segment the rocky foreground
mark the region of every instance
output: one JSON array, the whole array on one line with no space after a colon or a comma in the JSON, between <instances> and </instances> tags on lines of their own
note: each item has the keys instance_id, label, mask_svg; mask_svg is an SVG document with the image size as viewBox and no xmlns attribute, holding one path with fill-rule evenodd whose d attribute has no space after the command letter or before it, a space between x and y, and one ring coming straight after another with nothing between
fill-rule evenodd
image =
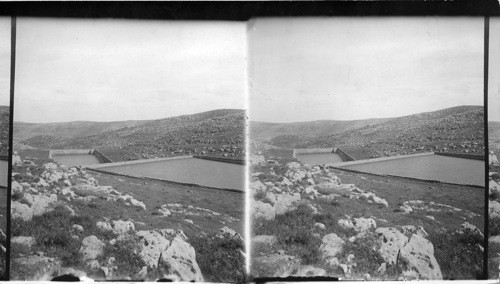
<instances>
[{"instance_id":1,"label":"rocky foreground","mask_svg":"<svg viewBox=\"0 0 500 284\"><path fill-rule=\"evenodd\" d=\"M251 154L251 178L252 254L251 273L255 277L320 276L330 276L345 279L385 280L446 279L474 279L482 277L482 257L484 236L481 230L481 207L473 211L456 207L459 203L447 198L429 200L427 192L440 192L448 189L439 185L424 183L413 184L403 179L392 180L357 174L345 177L364 184L363 188L351 183L343 183L339 177L343 172L335 171L323 166L311 166L297 162L274 159L265 160L263 156ZM457 195L467 191L478 196L479 201L483 195L481 189L460 187L453 193L455 200ZM408 199L416 193L405 193L406 187L417 186L413 191L423 192L421 199ZM400 189L386 193L381 184L389 184ZM374 190L367 189L367 185Z\"/></svg>"},{"instance_id":2,"label":"rocky foreground","mask_svg":"<svg viewBox=\"0 0 500 284\"><path fill-rule=\"evenodd\" d=\"M496 279L500 277L500 174L499 169L500 165L497 157L493 151L489 153L489 229L488 236L489 234L488 243L489 241L488 260L488 275L490 279ZM495 148L494 146L489 148Z\"/></svg>"},{"instance_id":3,"label":"rocky foreground","mask_svg":"<svg viewBox=\"0 0 500 284\"><path fill-rule=\"evenodd\" d=\"M11 279L20 280L48 280L60 275L70 274L79 277L108 280L149 280L168 279L178 281L240 281L244 279L243 252L243 241L240 235L232 229L224 226L214 233L207 233L200 229L197 234L183 232L181 225L166 227L156 225L151 228L151 224L172 224L172 219L199 227L193 223L194 218L209 218L203 216L212 216L220 219L219 223L235 221L232 217L204 208L179 203L165 204L151 210L143 201L129 193L124 193L110 186L100 186L94 177L79 167L67 167L54 163L28 159L21 161L18 155L14 159L12 194L12 227ZM119 210L121 218L116 218L116 214L111 214L111 210ZM149 219L136 220L139 215ZM129 216L137 216L135 221Z\"/></svg>"}]
</instances>

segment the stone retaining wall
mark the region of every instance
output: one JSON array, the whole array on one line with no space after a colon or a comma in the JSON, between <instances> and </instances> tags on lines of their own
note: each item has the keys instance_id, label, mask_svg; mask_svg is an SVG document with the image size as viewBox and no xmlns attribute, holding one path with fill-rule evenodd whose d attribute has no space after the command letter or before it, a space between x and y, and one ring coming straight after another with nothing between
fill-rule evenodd
<instances>
[{"instance_id":1,"label":"stone retaining wall","mask_svg":"<svg viewBox=\"0 0 500 284\"><path fill-rule=\"evenodd\" d=\"M53 159L53 155L60 155L79 154L92 154L93 149L60 149L56 150L49 150L49 159Z\"/></svg>"},{"instance_id":2,"label":"stone retaining wall","mask_svg":"<svg viewBox=\"0 0 500 284\"><path fill-rule=\"evenodd\" d=\"M229 163L245 165L246 164L245 159L226 158L222 157L201 156L199 156L195 155L194 158L208 160L224 162Z\"/></svg>"},{"instance_id":3,"label":"stone retaining wall","mask_svg":"<svg viewBox=\"0 0 500 284\"><path fill-rule=\"evenodd\" d=\"M339 155L344 162L347 161L356 161L356 159L355 159L349 155L344 152L344 151L339 148L334 148L334 153Z\"/></svg>"},{"instance_id":4,"label":"stone retaining wall","mask_svg":"<svg viewBox=\"0 0 500 284\"><path fill-rule=\"evenodd\" d=\"M370 163L384 161L401 159L415 157L423 156L434 155L434 152L427 152L423 153L414 154L406 155L401 155L388 157L372 158L374 159L358 160L345 162L329 164L328 166L339 167L353 165Z\"/></svg>"},{"instance_id":5,"label":"stone retaining wall","mask_svg":"<svg viewBox=\"0 0 500 284\"><path fill-rule=\"evenodd\" d=\"M163 158L145 159L137 160L120 162L116 162L103 164L91 165L85 166L85 168L90 169L99 169L117 166L127 165L138 164L142 163L155 162L171 160L184 159L189 158L193 158L193 156L191 155L188 155L184 156L171 157Z\"/></svg>"},{"instance_id":6,"label":"stone retaining wall","mask_svg":"<svg viewBox=\"0 0 500 284\"><path fill-rule=\"evenodd\" d=\"M101 163L113 163L113 161L105 156L97 150L95 149L94 148L91 152L91 154L95 156L99 161Z\"/></svg>"},{"instance_id":7,"label":"stone retaining wall","mask_svg":"<svg viewBox=\"0 0 500 284\"><path fill-rule=\"evenodd\" d=\"M452 153L434 153L437 155L453 157L463 158L467 159L482 160L484 161L486 159L485 155L474 154L470 154Z\"/></svg>"},{"instance_id":8,"label":"stone retaining wall","mask_svg":"<svg viewBox=\"0 0 500 284\"><path fill-rule=\"evenodd\" d=\"M296 155L299 154L305 154L324 153L333 153L335 149L336 148L312 148L310 149L293 149L293 158L296 158Z\"/></svg>"}]
</instances>

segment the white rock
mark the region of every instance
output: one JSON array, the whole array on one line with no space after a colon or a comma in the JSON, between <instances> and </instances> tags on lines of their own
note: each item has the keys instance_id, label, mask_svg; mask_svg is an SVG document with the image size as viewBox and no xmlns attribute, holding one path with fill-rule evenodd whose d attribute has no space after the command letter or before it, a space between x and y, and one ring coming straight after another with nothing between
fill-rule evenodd
<instances>
[{"instance_id":1,"label":"white rock","mask_svg":"<svg viewBox=\"0 0 500 284\"><path fill-rule=\"evenodd\" d=\"M82 254L83 258L84 261L89 260L95 260L98 256L102 254L105 244L96 237L97 236L92 235L92 236L85 237L82 242L82 246L80 249L80 253Z\"/></svg>"},{"instance_id":2,"label":"white rock","mask_svg":"<svg viewBox=\"0 0 500 284\"><path fill-rule=\"evenodd\" d=\"M204 280L200 269L196 261L196 254L194 248L180 237L175 237L170 245L165 251L161 253L161 257L159 263L159 270L163 270L164 276L161 278L169 278L173 276L178 276L177 281L188 281L203 282Z\"/></svg>"},{"instance_id":3,"label":"white rock","mask_svg":"<svg viewBox=\"0 0 500 284\"><path fill-rule=\"evenodd\" d=\"M325 235L322 240L322 244L319 249L322 257L325 259L332 258L336 256L338 254L342 252L345 241L344 241L334 233L330 233L332 234Z\"/></svg>"},{"instance_id":4,"label":"white rock","mask_svg":"<svg viewBox=\"0 0 500 284\"><path fill-rule=\"evenodd\" d=\"M409 270L413 270L418 272L420 279L433 280L442 280L442 274L438 263L434 256L434 249L432 243L427 240L418 234L413 234L410 239L408 243L401 249L400 255L403 260L405 260L409 267Z\"/></svg>"}]
</instances>

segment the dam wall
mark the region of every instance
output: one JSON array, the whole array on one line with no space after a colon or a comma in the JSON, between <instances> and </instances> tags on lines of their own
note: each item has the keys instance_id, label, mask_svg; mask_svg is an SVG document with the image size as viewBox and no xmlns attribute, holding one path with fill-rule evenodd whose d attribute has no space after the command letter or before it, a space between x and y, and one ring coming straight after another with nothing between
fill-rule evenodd
<instances>
[{"instance_id":1,"label":"dam wall","mask_svg":"<svg viewBox=\"0 0 500 284\"><path fill-rule=\"evenodd\" d=\"M61 149L59 150L49 150L49 159L53 159L53 155L61 155L80 154L92 154L93 149Z\"/></svg>"},{"instance_id":2,"label":"dam wall","mask_svg":"<svg viewBox=\"0 0 500 284\"><path fill-rule=\"evenodd\" d=\"M220 157L202 156L201 156L196 155L192 157L194 158L208 160L223 162L237 164L245 165L246 164L245 159L229 158Z\"/></svg>"},{"instance_id":3,"label":"dam wall","mask_svg":"<svg viewBox=\"0 0 500 284\"><path fill-rule=\"evenodd\" d=\"M293 149L293 158L296 158L296 155L299 154L305 154L324 153L334 153L335 148L313 148L309 149Z\"/></svg>"},{"instance_id":4,"label":"dam wall","mask_svg":"<svg viewBox=\"0 0 500 284\"><path fill-rule=\"evenodd\" d=\"M126 165L139 164L146 163L163 161L180 159L193 158L193 156L191 155L187 155L185 156L170 157L164 158L145 159L137 160L120 162L116 162L103 164L90 165L84 167L86 168L91 169L96 169L105 168L109 167Z\"/></svg>"},{"instance_id":5,"label":"dam wall","mask_svg":"<svg viewBox=\"0 0 500 284\"><path fill-rule=\"evenodd\" d=\"M338 154L344 162L345 161L353 161L357 160L355 159L349 155L339 148L334 148L334 149L333 153Z\"/></svg>"},{"instance_id":6,"label":"dam wall","mask_svg":"<svg viewBox=\"0 0 500 284\"><path fill-rule=\"evenodd\" d=\"M463 158L467 159L482 160L484 161L485 159L485 155L475 154L471 154L453 153L434 153L437 155L453 157Z\"/></svg>"},{"instance_id":7,"label":"dam wall","mask_svg":"<svg viewBox=\"0 0 500 284\"><path fill-rule=\"evenodd\" d=\"M113 163L113 161L105 156L97 150L96 149L92 149L91 154L95 156L99 161L99 163L103 163L101 164L108 163Z\"/></svg>"},{"instance_id":8,"label":"dam wall","mask_svg":"<svg viewBox=\"0 0 500 284\"><path fill-rule=\"evenodd\" d=\"M49 150L49 159L53 159L54 154L55 155L82 155L86 154L95 156L99 162L100 163L112 163L113 161L105 156L97 150L95 149L58 149L56 150Z\"/></svg>"},{"instance_id":9,"label":"dam wall","mask_svg":"<svg viewBox=\"0 0 500 284\"><path fill-rule=\"evenodd\" d=\"M406 155L402 155L386 157L374 158L373 159L359 160L344 162L340 163L330 164L327 166L338 167L354 165L370 163L377 162L393 160L409 158L414 157L425 156L432 155L436 154L433 152L427 152L423 153L414 154Z\"/></svg>"}]
</instances>

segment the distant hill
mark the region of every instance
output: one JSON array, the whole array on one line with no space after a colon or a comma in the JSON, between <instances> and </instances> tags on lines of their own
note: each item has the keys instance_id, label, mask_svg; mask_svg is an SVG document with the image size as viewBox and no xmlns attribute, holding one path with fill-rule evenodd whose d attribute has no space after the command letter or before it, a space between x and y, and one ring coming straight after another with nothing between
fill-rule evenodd
<instances>
[{"instance_id":1,"label":"distant hill","mask_svg":"<svg viewBox=\"0 0 500 284\"><path fill-rule=\"evenodd\" d=\"M459 106L441 110L376 121L359 121L357 126L354 121L347 121L340 125L336 121L329 124L349 126L343 129L339 127L331 127L331 133L325 134L328 127L323 127L320 131L306 130L307 128L316 129L317 122L302 123L301 127L302 131L293 132L293 129L297 129L296 125L289 124L273 125L273 129L278 129L275 136L269 131L260 137L269 137L266 141L259 141L274 147L289 148L315 148L348 146L352 149L357 147L369 149L374 152L373 156L387 156L399 154L405 154L422 151L438 151L468 153L484 153L484 141L483 106ZM257 125L257 130L251 129L251 133L255 132L259 133L261 125ZM325 121L322 125L328 125ZM251 128L255 125L250 123Z\"/></svg>"},{"instance_id":2,"label":"distant hill","mask_svg":"<svg viewBox=\"0 0 500 284\"><path fill-rule=\"evenodd\" d=\"M278 136L287 135L295 135L299 133L303 136L311 137L318 136L325 136L334 134L369 125L371 125L387 121L388 119L383 118L381 119L371 119L347 121L323 120L307 122L285 123L278 123L258 122L250 121L250 132L253 140L260 140L262 141L271 139Z\"/></svg>"},{"instance_id":3,"label":"distant hill","mask_svg":"<svg viewBox=\"0 0 500 284\"><path fill-rule=\"evenodd\" d=\"M78 122L38 124L31 124L14 122L14 133L15 141L20 145L42 149L71 149L94 148L101 149L118 160L129 159L150 158L166 156L191 154L210 155L229 157L242 157L244 153L245 111L234 109L221 109L195 114L155 120L139 121L107 122Z\"/></svg>"},{"instance_id":4,"label":"distant hill","mask_svg":"<svg viewBox=\"0 0 500 284\"><path fill-rule=\"evenodd\" d=\"M10 107L8 106L0 106L0 155L8 155L9 145L9 132L10 124L9 126L10 112Z\"/></svg>"}]
</instances>

